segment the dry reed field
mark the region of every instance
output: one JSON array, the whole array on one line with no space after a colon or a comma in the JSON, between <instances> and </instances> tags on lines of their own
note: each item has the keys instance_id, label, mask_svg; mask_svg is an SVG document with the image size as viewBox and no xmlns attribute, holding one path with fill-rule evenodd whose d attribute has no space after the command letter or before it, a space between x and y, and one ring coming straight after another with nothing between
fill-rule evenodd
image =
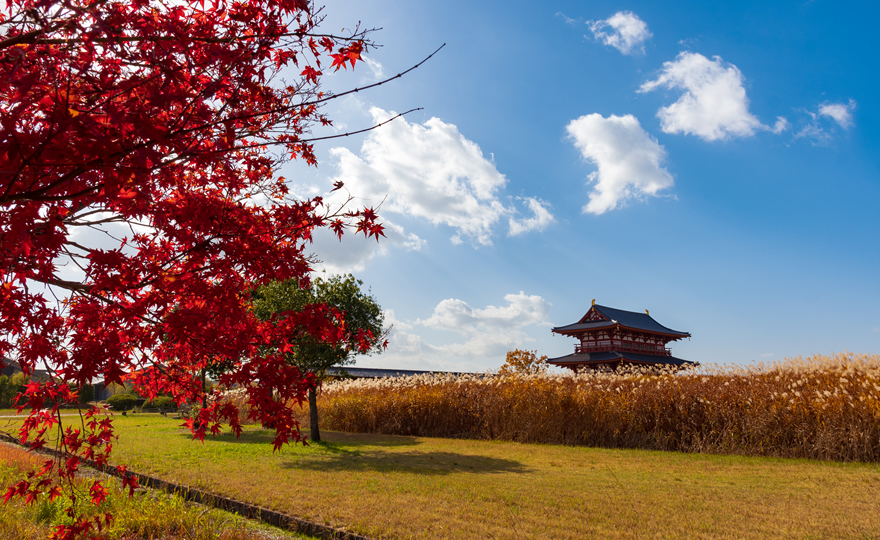
<instances>
[{"instance_id":1,"label":"dry reed field","mask_svg":"<svg viewBox=\"0 0 880 540\"><path fill-rule=\"evenodd\" d=\"M690 452L722 453L844 461L880 462L880 355L842 354L789 359L782 362L748 367L708 366L685 372L651 373L646 372L472 376L427 376L374 380L344 380L325 384L319 402L323 426L340 431L418 436L463 438Z\"/></svg>"}]
</instances>

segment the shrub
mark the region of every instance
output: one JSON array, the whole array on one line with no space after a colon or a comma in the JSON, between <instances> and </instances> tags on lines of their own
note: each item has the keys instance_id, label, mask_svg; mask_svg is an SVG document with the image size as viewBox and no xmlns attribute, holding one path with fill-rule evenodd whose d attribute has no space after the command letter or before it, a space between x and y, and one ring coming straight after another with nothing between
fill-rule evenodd
<instances>
[{"instance_id":1,"label":"shrub","mask_svg":"<svg viewBox=\"0 0 880 540\"><path fill-rule=\"evenodd\" d=\"M138 399L136 396L129 394L115 394L108 398L107 402L114 410L125 411L133 409Z\"/></svg>"},{"instance_id":2,"label":"shrub","mask_svg":"<svg viewBox=\"0 0 880 540\"><path fill-rule=\"evenodd\" d=\"M0 375L0 408L7 408L11 407L12 399L16 393L11 382L10 382L8 377L4 375Z\"/></svg>"},{"instance_id":3,"label":"shrub","mask_svg":"<svg viewBox=\"0 0 880 540\"><path fill-rule=\"evenodd\" d=\"M88 384L83 386L80 390L78 394L78 400L80 404L87 404L94 400L95 393L93 384Z\"/></svg>"},{"instance_id":4,"label":"shrub","mask_svg":"<svg viewBox=\"0 0 880 540\"><path fill-rule=\"evenodd\" d=\"M9 377L0 375L0 408L8 408L12 407L17 394L26 390L24 375L20 372Z\"/></svg>"},{"instance_id":5,"label":"shrub","mask_svg":"<svg viewBox=\"0 0 880 540\"><path fill-rule=\"evenodd\" d=\"M142 408L145 409L152 409L156 408L161 409L166 409L177 410L177 406L174 402L173 398L169 396L158 396L150 401L144 404Z\"/></svg>"}]
</instances>

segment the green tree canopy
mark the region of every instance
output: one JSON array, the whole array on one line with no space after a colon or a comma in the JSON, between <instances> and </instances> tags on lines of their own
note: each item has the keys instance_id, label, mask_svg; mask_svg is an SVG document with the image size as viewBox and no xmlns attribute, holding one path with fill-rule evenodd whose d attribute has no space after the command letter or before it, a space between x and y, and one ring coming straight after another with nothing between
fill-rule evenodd
<instances>
[{"instance_id":1,"label":"green tree canopy","mask_svg":"<svg viewBox=\"0 0 880 540\"><path fill-rule=\"evenodd\" d=\"M335 275L328 278L313 278L307 288L301 287L297 281L274 282L259 288L254 295L253 308L255 315L262 320L269 320L273 315L286 311L302 312L308 305L323 304L335 308L342 314L346 331L346 339L334 345L307 337L299 337L290 356L293 363L301 369L315 373L320 379L330 367L353 364L357 354L369 354L381 352L386 333L383 327L384 317L381 308L370 294L361 290L363 282L350 274L342 276ZM362 332L368 332L371 336L370 341L373 345L369 351L362 352L358 348L357 335Z\"/></svg>"},{"instance_id":2,"label":"green tree canopy","mask_svg":"<svg viewBox=\"0 0 880 540\"><path fill-rule=\"evenodd\" d=\"M323 342L311 336L297 336L288 355L289 361L302 370L313 373L319 381L325 377L327 370L333 367L353 364L357 355L378 353L382 351L386 343L387 330L383 328L384 318L383 312L371 294L361 291L363 282L350 274L342 276L336 275L327 278L313 278L307 287L303 287L295 280L271 283L256 289L253 299L253 312L259 319L266 320L286 311L303 312L311 305L325 305L340 311L345 331L345 339L334 344ZM310 416L312 441L320 441L315 388L309 390ZM360 336L367 335L372 346L367 350L359 348Z\"/></svg>"}]
</instances>

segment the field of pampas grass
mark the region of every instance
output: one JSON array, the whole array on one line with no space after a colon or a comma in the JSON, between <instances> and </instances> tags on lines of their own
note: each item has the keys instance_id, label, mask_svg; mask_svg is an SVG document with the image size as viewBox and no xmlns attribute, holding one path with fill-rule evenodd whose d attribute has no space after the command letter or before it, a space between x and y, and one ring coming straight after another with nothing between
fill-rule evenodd
<instances>
[{"instance_id":1,"label":"field of pampas grass","mask_svg":"<svg viewBox=\"0 0 880 540\"><path fill-rule=\"evenodd\" d=\"M464 438L604 447L735 454L843 461L880 462L880 355L843 353L826 356L799 357L772 364L747 367L707 366L680 373L652 373L648 372L469 376L427 376L374 380L344 380L324 384L319 400L323 428L342 431L418 436Z\"/></svg>"}]
</instances>

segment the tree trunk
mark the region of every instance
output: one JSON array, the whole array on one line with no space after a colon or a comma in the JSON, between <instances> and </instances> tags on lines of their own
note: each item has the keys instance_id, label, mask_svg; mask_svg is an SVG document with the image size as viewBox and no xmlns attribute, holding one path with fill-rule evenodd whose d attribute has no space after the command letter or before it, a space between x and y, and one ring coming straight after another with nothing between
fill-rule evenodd
<instances>
[{"instance_id":1,"label":"tree trunk","mask_svg":"<svg viewBox=\"0 0 880 540\"><path fill-rule=\"evenodd\" d=\"M308 396L310 417L311 439L314 442L320 442L320 437L318 421L318 413L316 395L316 389L311 387L308 391Z\"/></svg>"}]
</instances>

